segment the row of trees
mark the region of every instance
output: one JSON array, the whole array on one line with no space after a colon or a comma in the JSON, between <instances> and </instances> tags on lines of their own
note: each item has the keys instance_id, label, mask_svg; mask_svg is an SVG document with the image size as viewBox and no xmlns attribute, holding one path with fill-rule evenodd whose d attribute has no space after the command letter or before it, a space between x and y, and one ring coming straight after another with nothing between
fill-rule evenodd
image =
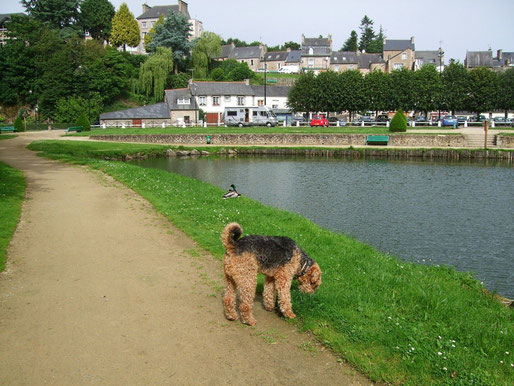
<instances>
[{"instance_id":1,"label":"row of trees","mask_svg":"<svg viewBox=\"0 0 514 386\"><path fill-rule=\"evenodd\" d=\"M440 75L433 65L426 65L414 72L404 69L386 73L376 70L363 76L359 71L353 70L337 73L330 71L321 73L317 76L310 72L301 75L293 87L289 95L289 104L294 112L340 112L347 111L351 114L361 111L387 111L398 110L422 112L426 114L430 111L444 110L453 112L460 111L469 111L477 114L494 110L508 111L514 108L514 67L502 73L485 68L467 70L462 64L453 62Z\"/></svg>"}]
</instances>

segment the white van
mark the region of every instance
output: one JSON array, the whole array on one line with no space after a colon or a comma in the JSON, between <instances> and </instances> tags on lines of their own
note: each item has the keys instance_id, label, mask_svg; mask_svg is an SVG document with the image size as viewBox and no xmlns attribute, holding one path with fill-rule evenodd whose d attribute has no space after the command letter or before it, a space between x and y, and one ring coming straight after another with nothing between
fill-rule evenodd
<instances>
[{"instance_id":1,"label":"white van","mask_svg":"<svg viewBox=\"0 0 514 386\"><path fill-rule=\"evenodd\" d=\"M299 66L293 65L288 65L281 67L278 71L278 73L283 73L288 74L299 73Z\"/></svg>"},{"instance_id":2,"label":"white van","mask_svg":"<svg viewBox=\"0 0 514 386\"><path fill-rule=\"evenodd\" d=\"M237 126L241 127L246 126L267 126L269 127L278 125L277 117L269 107L260 106L262 107L226 107L222 117L226 126Z\"/></svg>"}]
</instances>

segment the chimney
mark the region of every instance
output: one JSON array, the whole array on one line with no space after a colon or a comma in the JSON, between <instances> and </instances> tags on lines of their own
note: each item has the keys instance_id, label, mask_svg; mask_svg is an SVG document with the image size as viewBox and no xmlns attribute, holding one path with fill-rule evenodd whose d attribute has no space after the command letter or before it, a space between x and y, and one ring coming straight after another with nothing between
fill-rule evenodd
<instances>
[{"instance_id":1,"label":"chimney","mask_svg":"<svg viewBox=\"0 0 514 386\"><path fill-rule=\"evenodd\" d=\"M291 49L289 46L287 49L288 54L290 51L291 53Z\"/></svg>"},{"instance_id":2,"label":"chimney","mask_svg":"<svg viewBox=\"0 0 514 386\"><path fill-rule=\"evenodd\" d=\"M150 10L151 8L148 4L144 3L142 5L142 10L143 14Z\"/></svg>"},{"instance_id":3,"label":"chimney","mask_svg":"<svg viewBox=\"0 0 514 386\"><path fill-rule=\"evenodd\" d=\"M502 60L502 49L498 49L497 52L497 60L500 61Z\"/></svg>"},{"instance_id":4,"label":"chimney","mask_svg":"<svg viewBox=\"0 0 514 386\"><path fill-rule=\"evenodd\" d=\"M249 79L245 79L244 82L248 87L250 84L250 80Z\"/></svg>"},{"instance_id":5,"label":"chimney","mask_svg":"<svg viewBox=\"0 0 514 386\"><path fill-rule=\"evenodd\" d=\"M414 45L414 41L415 39L413 35L410 39L412 45L413 43Z\"/></svg>"},{"instance_id":6,"label":"chimney","mask_svg":"<svg viewBox=\"0 0 514 386\"><path fill-rule=\"evenodd\" d=\"M178 9L179 13L181 13L185 15L188 13L188 4L185 2L181 0L178 0Z\"/></svg>"}]
</instances>

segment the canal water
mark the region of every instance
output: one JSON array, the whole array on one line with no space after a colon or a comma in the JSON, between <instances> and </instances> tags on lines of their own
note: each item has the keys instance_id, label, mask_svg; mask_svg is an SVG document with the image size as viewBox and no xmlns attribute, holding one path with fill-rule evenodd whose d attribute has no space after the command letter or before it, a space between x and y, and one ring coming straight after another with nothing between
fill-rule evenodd
<instances>
[{"instance_id":1,"label":"canal water","mask_svg":"<svg viewBox=\"0 0 514 386\"><path fill-rule=\"evenodd\" d=\"M461 271L473 271L488 289L510 298L514 298L514 168L511 164L476 162L362 160L279 157L238 157L231 158L188 158L154 159L135 162L140 166L158 168L196 178L225 189L234 183L240 193L265 204L297 213L334 232L343 232L377 248L405 260L428 264L450 265Z\"/></svg>"}]
</instances>

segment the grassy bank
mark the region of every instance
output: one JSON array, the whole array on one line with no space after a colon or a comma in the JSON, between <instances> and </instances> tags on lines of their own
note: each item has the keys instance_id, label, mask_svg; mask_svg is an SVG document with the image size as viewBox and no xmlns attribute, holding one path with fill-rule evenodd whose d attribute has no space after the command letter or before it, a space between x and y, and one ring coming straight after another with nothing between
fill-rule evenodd
<instances>
[{"instance_id":1,"label":"grassy bank","mask_svg":"<svg viewBox=\"0 0 514 386\"><path fill-rule=\"evenodd\" d=\"M323 284L315 295L302 294L294 287L292 292L294 309L299 317L298 326L311 331L324 343L371 378L395 384L513 384L514 311L503 306L484 291L481 285L470 274L457 272L451 268L419 265L405 262L381 253L354 239L330 232L297 215L266 206L245 197L235 200L220 200L223 191L206 183L160 170L146 169L120 162L111 162L85 157L98 156L109 149L104 146L119 146L117 151L140 152L145 145L92 143L87 150L81 149L82 144L60 141L31 143L31 149L43 152L44 156L85 164L105 172L133 189L148 200L175 224L217 258L222 259L223 251L219 234L229 221L238 221L247 233L286 235L295 239L320 265L323 271Z\"/></svg>"},{"instance_id":2,"label":"grassy bank","mask_svg":"<svg viewBox=\"0 0 514 386\"><path fill-rule=\"evenodd\" d=\"M21 211L21 206L26 186L25 180L21 172L5 164L0 162L0 271L4 271L6 260L6 250L18 223Z\"/></svg>"}]
</instances>

